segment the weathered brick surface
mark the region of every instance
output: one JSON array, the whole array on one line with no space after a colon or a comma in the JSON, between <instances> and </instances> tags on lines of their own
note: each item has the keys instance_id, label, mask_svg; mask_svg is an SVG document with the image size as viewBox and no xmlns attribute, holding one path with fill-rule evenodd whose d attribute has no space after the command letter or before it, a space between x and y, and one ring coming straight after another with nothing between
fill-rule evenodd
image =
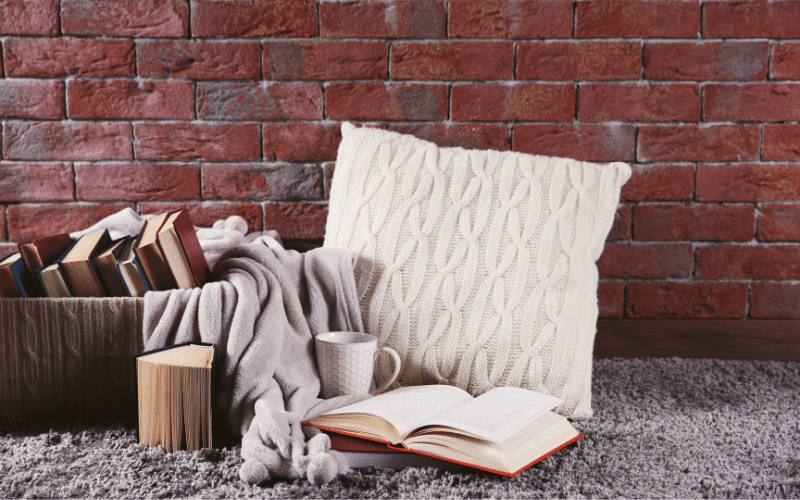
<instances>
[{"instance_id":1,"label":"weathered brick surface","mask_svg":"<svg viewBox=\"0 0 800 500\"><path fill-rule=\"evenodd\" d=\"M380 41L300 40L284 41L277 40L264 43L263 64L265 78L276 80L330 80L353 79L385 79L387 75L387 43Z\"/></svg>"},{"instance_id":2,"label":"weathered brick surface","mask_svg":"<svg viewBox=\"0 0 800 500\"><path fill-rule=\"evenodd\" d=\"M700 0L669 0L649 1L627 0L586 0L576 2L576 17L575 32L577 37L584 38L622 37L639 38L696 38L700 31Z\"/></svg>"},{"instance_id":3,"label":"weathered brick surface","mask_svg":"<svg viewBox=\"0 0 800 500\"><path fill-rule=\"evenodd\" d=\"M325 90L326 108L326 118L338 120L402 120L439 121L447 118L447 86L440 84L397 83L386 85L382 82L370 83L337 83L329 84Z\"/></svg>"},{"instance_id":4,"label":"weathered brick surface","mask_svg":"<svg viewBox=\"0 0 800 500\"><path fill-rule=\"evenodd\" d=\"M184 0L61 0L61 29L65 35L98 35L114 37L185 37L188 33L188 3Z\"/></svg>"},{"instance_id":5,"label":"weathered brick surface","mask_svg":"<svg viewBox=\"0 0 800 500\"><path fill-rule=\"evenodd\" d=\"M3 155L6 160L123 160L132 159L132 151L130 125L118 122L35 122L14 121L3 123Z\"/></svg>"},{"instance_id":6,"label":"weathered brick surface","mask_svg":"<svg viewBox=\"0 0 800 500\"><path fill-rule=\"evenodd\" d=\"M754 282L752 285L752 294L750 312L750 317L758 319L800 319L800 285L785 283L774 283Z\"/></svg>"},{"instance_id":7,"label":"weathered brick surface","mask_svg":"<svg viewBox=\"0 0 800 500\"><path fill-rule=\"evenodd\" d=\"M800 204L796 203L763 203L759 207L757 238L760 241L791 241L795 242L800 241Z\"/></svg>"},{"instance_id":8,"label":"weathered brick surface","mask_svg":"<svg viewBox=\"0 0 800 500\"><path fill-rule=\"evenodd\" d=\"M688 243L656 243L646 244L606 243L602 255L597 262L600 278L633 279L648 279L689 278L692 270L692 245Z\"/></svg>"},{"instance_id":9,"label":"weathered brick surface","mask_svg":"<svg viewBox=\"0 0 800 500\"><path fill-rule=\"evenodd\" d=\"M319 3L319 14L322 38L406 38L437 39L446 37L446 8L443 0L400 0L396 1L380 0L365 2L357 0L331 2L325 1Z\"/></svg>"},{"instance_id":10,"label":"weathered brick surface","mask_svg":"<svg viewBox=\"0 0 800 500\"><path fill-rule=\"evenodd\" d=\"M138 202L138 209L140 214L157 214L180 209L184 209L188 211L193 223L197 227L212 227L217 220L224 220L232 216L240 216L247 222L248 232L261 231L263 227L261 206L257 203L204 201L205 202Z\"/></svg>"},{"instance_id":11,"label":"weathered brick surface","mask_svg":"<svg viewBox=\"0 0 800 500\"><path fill-rule=\"evenodd\" d=\"M622 281L600 281L597 289L598 301L599 317L604 318L618 318L624 315L624 295L625 283Z\"/></svg>"},{"instance_id":12,"label":"weathered brick surface","mask_svg":"<svg viewBox=\"0 0 800 500\"><path fill-rule=\"evenodd\" d=\"M28 202L51 201L73 201L72 172L69 163L62 163L0 162L0 202ZM4 227L4 218L2 222Z\"/></svg>"},{"instance_id":13,"label":"weathered brick surface","mask_svg":"<svg viewBox=\"0 0 800 500\"><path fill-rule=\"evenodd\" d=\"M134 124L135 146L136 159L151 160L194 160L217 161L243 161L260 159L259 128L257 124L156 123L145 122Z\"/></svg>"},{"instance_id":14,"label":"weathered brick surface","mask_svg":"<svg viewBox=\"0 0 800 500\"><path fill-rule=\"evenodd\" d=\"M642 69L642 42L610 41L543 41L541 42L520 42L517 49L516 64L516 78L520 80L624 80L639 79ZM492 2L482 2L490 5Z\"/></svg>"},{"instance_id":15,"label":"weathered brick surface","mask_svg":"<svg viewBox=\"0 0 800 500\"><path fill-rule=\"evenodd\" d=\"M800 84L749 83L751 84L709 84L705 86L703 112L704 120L713 121L795 121L800 120Z\"/></svg>"},{"instance_id":16,"label":"weathered brick surface","mask_svg":"<svg viewBox=\"0 0 800 500\"><path fill-rule=\"evenodd\" d=\"M166 163L74 163L76 192L78 200L93 201L110 201L117 200L130 201L173 200L196 200L200 194L200 177L198 165Z\"/></svg>"},{"instance_id":17,"label":"weathered brick surface","mask_svg":"<svg viewBox=\"0 0 800 500\"><path fill-rule=\"evenodd\" d=\"M642 282L641 282L630 282L627 288L627 301L626 308L627 316L633 318L744 318L746 314L746 307L748 295L748 287L746 283L727 282L719 283Z\"/></svg>"},{"instance_id":18,"label":"weathered brick surface","mask_svg":"<svg viewBox=\"0 0 800 500\"><path fill-rule=\"evenodd\" d=\"M572 34L572 19L573 15L572 2L568 0L504 0L488 2L484 0L450 0L449 5L449 36L455 38L496 38L531 39L569 38Z\"/></svg>"},{"instance_id":19,"label":"weathered brick surface","mask_svg":"<svg viewBox=\"0 0 800 500\"><path fill-rule=\"evenodd\" d=\"M623 186L621 190L621 199L631 201L674 201L691 200L694 193L695 166L686 164L644 164L640 165L632 165L632 176Z\"/></svg>"},{"instance_id":20,"label":"weathered brick surface","mask_svg":"<svg viewBox=\"0 0 800 500\"><path fill-rule=\"evenodd\" d=\"M697 248L696 279L703 280L735 279L744 280L795 280L800 278L800 245L766 245L760 246L725 244L716 244Z\"/></svg>"},{"instance_id":21,"label":"weathered brick surface","mask_svg":"<svg viewBox=\"0 0 800 500\"><path fill-rule=\"evenodd\" d=\"M800 199L800 185L797 181L800 176L800 165L796 164L755 164L711 165L698 165L696 195L698 200L707 201L740 202L769 201L788 201Z\"/></svg>"},{"instance_id":22,"label":"weathered brick surface","mask_svg":"<svg viewBox=\"0 0 800 500\"><path fill-rule=\"evenodd\" d=\"M193 88L191 82L150 80L143 81L131 80L69 80L67 85L68 97L68 114L71 119L191 119L195 117Z\"/></svg>"},{"instance_id":23,"label":"weathered brick surface","mask_svg":"<svg viewBox=\"0 0 800 500\"><path fill-rule=\"evenodd\" d=\"M586 161L633 161L635 153L635 128L632 124L614 124L523 124L514 126L513 150L533 154L573 158Z\"/></svg>"},{"instance_id":24,"label":"weathered brick surface","mask_svg":"<svg viewBox=\"0 0 800 500\"><path fill-rule=\"evenodd\" d=\"M21 80L11 79L0 80L0 116L7 118L40 119L60 119L64 117L64 82L54 81L25 79Z\"/></svg>"},{"instance_id":25,"label":"weathered brick surface","mask_svg":"<svg viewBox=\"0 0 800 500\"><path fill-rule=\"evenodd\" d=\"M318 34L317 12L314 0L238 0L234 2L222 0L191 0L191 33L194 38L252 38L275 37L312 37Z\"/></svg>"},{"instance_id":26,"label":"weathered brick surface","mask_svg":"<svg viewBox=\"0 0 800 500\"><path fill-rule=\"evenodd\" d=\"M623 204L618 207L615 215L612 227L607 237L608 241L617 240L627 240L631 239L632 233L632 205Z\"/></svg>"},{"instance_id":27,"label":"weathered brick surface","mask_svg":"<svg viewBox=\"0 0 800 500\"><path fill-rule=\"evenodd\" d=\"M204 82L198 84L197 97L198 118L205 120L246 121L295 119L300 120L313 120L322 118L322 90L319 84L313 83L223 82Z\"/></svg>"},{"instance_id":28,"label":"weathered brick surface","mask_svg":"<svg viewBox=\"0 0 800 500\"><path fill-rule=\"evenodd\" d=\"M104 218L126 208L133 208L132 203L46 203L42 204L23 204L11 205L7 206L8 235L10 241L21 242L65 232L72 232L87 228Z\"/></svg>"},{"instance_id":29,"label":"weathered brick surface","mask_svg":"<svg viewBox=\"0 0 800 500\"><path fill-rule=\"evenodd\" d=\"M203 191L203 199L242 200L254 200L258 201L269 200L281 201L302 200L318 200L324 198L323 171L318 165L278 164L260 164L244 163L242 164L206 164L202 168L204 186Z\"/></svg>"},{"instance_id":30,"label":"weathered brick surface","mask_svg":"<svg viewBox=\"0 0 800 500\"><path fill-rule=\"evenodd\" d=\"M0 10L3 14L0 18L0 35L19 35L52 36L58 35L59 23L58 16L59 0L3 0L0 4Z\"/></svg>"},{"instance_id":31,"label":"weathered brick surface","mask_svg":"<svg viewBox=\"0 0 800 500\"><path fill-rule=\"evenodd\" d=\"M766 76L770 44L766 41L703 41L681 42L653 42L646 42L644 50L645 77L654 80L684 80L713 81L730 80L737 81L764 80Z\"/></svg>"},{"instance_id":32,"label":"weathered brick surface","mask_svg":"<svg viewBox=\"0 0 800 500\"><path fill-rule=\"evenodd\" d=\"M644 125L639 128L637 160L648 162L675 161L743 161L754 160L758 158L760 135L759 127L755 125L740 125L712 124L710 125Z\"/></svg>"},{"instance_id":33,"label":"weathered brick surface","mask_svg":"<svg viewBox=\"0 0 800 500\"><path fill-rule=\"evenodd\" d=\"M699 85L687 83L648 84L632 83L593 83L579 85L578 119L584 121L626 121L647 122L698 121L700 117L701 99Z\"/></svg>"},{"instance_id":34,"label":"weathered brick surface","mask_svg":"<svg viewBox=\"0 0 800 500\"><path fill-rule=\"evenodd\" d=\"M510 85L491 83L484 84L457 84L452 87L451 94L452 105L451 110L452 119L462 121L572 121L575 111L575 87L570 84L536 83L521 83Z\"/></svg>"},{"instance_id":35,"label":"weathered brick surface","mask_svg":"<svg viewBox=\"0 0 800 500\"><path fill-rule=\"evenodd\" d=\"M393 43L391 47L391 78L397 80L466 80L511 79L513 75L513 62L514 47L512 42L478 41L480 42L405 42Z\"/></svg>"},{"instance_id":36,"label":"weathered brick surface","mask_svg":"<svg viewBox=\"0 0 800 500\"><path fill-rule=\"evenodd\" d=\"M762 160L787 160L796 161L800 160L800 142L797 141L800 136L800 124L765 124L763 129Z\"/></svg>"},{"instance_id":37,"label":"weathered brick surface","mask_svg":"<svg viewBox=\"0 0 800 500\"><path fill-rule=\"evenodd\" d=\"M3 54L7 75L13 77L57 78L66 76L89 77L130 77L135 76L134 43L129 40L78 38L7 38L3 44Z\"/></svg>"},{"instance_id":38,"label":"weathered brick surface","mask_svg":"<svg viewBox=\"0 0 800 500\"><path fill-rule=\"evenodd\" d=\"M261 45L253 41L226 41L222 42L178 40L149 40L137 42L137 65L139 75L144 78L182 78L196 80L225 80L256 79L261 77L260 61L261 55Z\"/></svg>"},{"instance_id":39,"label":"weathered brick surface","mask_svg":"<svg viewBox=\"0 0 800 500\"><path fill-rule=\"evenodd\" d=\"M716 2L703 2L703 36L709 38L800 38L800 24L796 23L800 16L800 3L793 0L727 0Z\"/></svg>"},{"instance_id":40,"label":"weathered brick surface","mask_svg":"<svg viewBox=\"0 0 800 500\"><path fill-rule=\"evenodd\" d=\"M326 200L330 199L331 188L334 174L335 170L335 162L327 162L323 164L323 172L324 178L323 182L324 186L324 196Z\"/></svg>"},{"instance_id":41,"label":"weathered brick surface","mask_svg":"<svg viewBox=\"0 0 800 500\"><path fill-rule=\"evenodd\" d=\"M800 42L773 43L770 59L769 77L773 80L795 80L800 79Z\"/></svg>"},{"instance_id":42,"label":"weathered brick surface","mask_svg":"<svg viewBox=\"0 0 800 500\"><path fill-rule=\"evenodd\" d=\"M636 206L634 214L635 239L645 241L670 240L714 241L750 241L754 238L756 215L753 205L682 204L644 204Z\"/></svg>"},{"instance_id":43,"label":"weathered brick surface","mask_svg":"<svg viewBox=\"0 0 800 500\"><path fill-rule=\"evenodd\" d=\"M303 202L293 203L266 203L262 204L265 230L277 230L283 239L324 239L328 208L327 204Z\"/></svg>"},{"instance_id":44,"label":"weathered brick surface","mask_svg":"<svg viewBox=\"0 0 800 500\"><path fill-rule=\"evenodd\" d=\"M467 149L492 149L502 151L510 150L510 127L504 124L466 124L462 123L408 124L390 124L389 130L405 134L409 134L436 144L441 147L461 147Z\"/></svg>"},{"instance_id":45,"label":"weathered brick surface","mask_svg":"<svg viewBox=\"0 0 800 500\"><path fill-rule=\"evenodd\" d=\"M340 124L291 122L289 123L272 123L263 125L262 134L263 156L265 160L277 160L297 162L306 161L335 160L341 138L341 128Z\"/></svg>"}]
</instances>

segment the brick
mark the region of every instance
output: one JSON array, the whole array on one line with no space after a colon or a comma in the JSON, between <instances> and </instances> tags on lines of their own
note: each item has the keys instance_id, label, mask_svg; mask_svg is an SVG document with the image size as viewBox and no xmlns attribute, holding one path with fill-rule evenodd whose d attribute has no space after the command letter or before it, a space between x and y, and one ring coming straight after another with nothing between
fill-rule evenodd
<instances>
[{"instance_id":1,"label":"brick","mask_svg":"<svg viewBox=\"0 0 800 500\"><path fill-rule=\"evenodd\" d=\"M7 242L0 242L0 255L5 256L12 254L18 250L18 244L14 242L11 243Z\"/></svg>"},{"instance_id":2,"label":"brick","mask_svg":"<svg viewBox=\"0 0 800 500\"><path fill-rule=\"evenodd\" d=\"M327 162L323 164L323 171L324 179L323 183L324 187L324 198L329 201L333 177L335 170L335 162Z\"/></svg>"},{"instance_id":3,"label":"brick","mask_svg":"<svg viewBox=\"0 0 800 500\"><path fill-rule=\"evenodd\" d=\"M8 205L7 214L10 240L20 242L27 241L56 234L72 232L88 228L108 216L127 208L133 208L131 203L110 203L106 204L94 203L50 203L46 204L28 204Z\"/></svg>"},{"instance_id":4,"label":"brick","mask_svg":"<svg viewBox=\"0 0 800 500\"><path fill-rule=\"evenodd\" d=\"M576 2L575 29L578 38L697 38L700 31L700 0L670 0L648 1L614 0L588 0Z\"/></svg>"},{"instance_id":5,"label":"brick","mask_svg":"<svg viewBox=\"0 0 800 500\"><path fill-rule=\"evenodd\" d=\"M19 80L0 79L0 115L4 118L51 119L60 119L64 117L64 83L59 81Z\"/></svg>"},{"instance_id":6,"label":"brick","mask_svg":"<svg viewBox=\"0 0 800 500\"><path fill-rule=\"evenodd\" d=\"M445 3L440 0L376 0L367 2L357 1L323 1L319 3L321 34L322 38L404 38L441 39L446 37L445 18Z\"/></svg>"},{"instance_id":7,"label":"brick","mask_svg":"<svg viewBox=\"0 0 800 500\"><path fill-rule=\"evenodd\" d=\"M59 32L58 21L59 4L58 0L3 0L0 4L0 8L3 14L0 18L0 35L58 36Z\"/></svg>"},{"instance_id":8,"label":"brick","mask_svg":"<svg viewBox=\"0 0 800 500\"><path fill-rule=\"evenodd\" d=\"M642 71L642 42L612 41L549 41L545 42L520 42L517 49L516 78L520 80L624 80L639 79Z\"/></svg>"},{"instance_id":9,"label":"brick","mask_svg":"<svg viewBox=\"0 0 800 500\"><path fill-rule=\"evenodd\" d=\"M622 316L624 312L624 291L625 285L623 281L600 281L597 289L598 301L599 317L604 318L617 318Z\"/></svg>"},{"instance_id":10,"label":"brick","mask_svg":"<svg viewBox=\"0 0 800 500\"><path fill-rule=\"evenodd\" d=\"M606 243L602 255L597 262L600 278L637 279L653 279L686 278L690 277L693 263L692 245L688 243L654 243L648 244Z\"/></svg>"},{"instance_id":11,"label":"brick","mask_svg":"<svg viewBox=\"0 0 800 500\"><path fill-rule=\"evenodd\" d=\"M271 40L264 43L263 64L265 78L275 80L336 80L359 79L387 79L387 43L382 41L343 41L309 40L291 41Z\"/></svg>"},{"instance_id":12,"label":"brick","mask_svg":"<svg viewBox=\"0 0 800 500\"><path fill-rule=\"evenodd\" d=\"M740 0L726 1L705 2L703 6L703 37L708 38L796 38L800 37L800 25L796 22L800 15L800 4L793 0Z\"/></svg>"},{"instance_id":13,"label":"brick","mask_svg":"<svg viewBox=\"0 0 800 500\"><path fill-rule=\"evenodd\" d=\"M263 124L262 131L263 156L264 160L300 161L311 161L332 160L336 159L339 144L341 140L340 124L305 123L295 122L293 123L283 123Z\"/></svg>"},{"instance_id":14,"label":"brick","mask_svg":"<svg viewBox=\"0 0 800 500\"><path fill-rule=\"evenodd\" d=\"M800 199L800 185L797 181L800 176L800 164L737 164L733 165L698 165L697 176L696 196L698 200L709 201L747 202L770 201L792 201Z\"/></svg>"},{"instance_id":15,"label":"brick","mask_svg":"<svg viewBox=\"0 0 800 500\"><path fill-rule=\"evenodd\" d=\"M327 204L297 202L295 203L266 203L262 204L265 230L276 230L283 239L324 239L328 210Z\"/></svg>"},{"instance_id":16,"label":"brick","mask_svg":"<svg viewBox=\"0 0 800 500\"><path fill-rule=\"evenodd\" d=\"M629 201L679 201L692 199L694 192L695 169L693 165L669 164L664 165L656 164L645 164L641 165L631 165L632 171L632 176L623 186L621 192L621 199Z\"/></svg>"},{"instance_id":17,"label":"brick","mask_svg":"<svg viewBox=\"0 0 800 500\"><path fill-rule=\"evenodd\" d=\"M719 124L707 125L643 125L639 129L637 160L647 162L672 161L745 161L758 159L760 137L759 127L755 125L723 125Z\"/></svg>"},{"instance_id":18,"label":"brick","mask_svg":"<svg viewBox=\"0 0 800 500\"><path fill-rule=\"evenodd\" d=\"M751 284L752 290L750 313L750 318L763 319L800 319L800 285L785 283L771 283L755 282Z\"/></svg>"},{"instance_id":19,"label":"brick","mask_svg":"<svg viewBox=\"0 0 800 500\"><path fill-rule=\"evenodd\" d=\"M796 203L766 203L759 206L757 237L758 241L800 241L800 204Z\"/></svg>"},{"instance_id":20,"label":"brick","mask_svg":"<svg viewBox=\"0 0 800 500\"><path fill-rule=\"evenodd\" d=\"M263 226L261 206L257 203L221 202L210 201L206 202L144 202L138 203L139 214L157 214L180 209L185 209L189 214L194 226L206 228L212 227L215 222L233 216L240 216L247 222L248 232L261 231Z\"/></svg>"},{"instance_id":21,"label":"brick","mask_svg":"<svg viewBox=\"0 0 800 500\"><path fill-rule=\"evenodd\" d=\"M736 279L755 280L795 280L800 278L800 245L762 245L754 246L748 245L717 244L697 248L696 280L705 280Z\"/></svg>"},{"instance_id":22,"label":"brick","mask_svg":"<svg viewBox=\"0 0 800 500\"><path fill-rule=\"evenodd\" d=\"M795 121L800 120L800 84L750 83L752 84L707 84L704 89L703 118L708 121Z\"/></svg>"},{"instance_id":23,"label":"brick","mask_svg":"<svg viewBox=\"0 0 800 500\"><path fill-rule=\"evenodd\" d=\"M199 168L195 165L161 163L76 163L74 167L76 191L78 200L95 201L139 201L197 199L200 194L200 181Z\"/></svg>"},{"instance_id":24,"label":"brick","mask_svg":"<svg viewBox=\"0 0 800 500\"><path fill-rule=\"evenodd\" d=\"M136 158L148 160L194 160L217 161L243 161L260 159L259 128L257 124L219 124L197 123L135 123L134 128Z\"/></svg>"},{"instance_id":25,"label":"brick","mask_svg":"<svg viewBox=\"0 0 800 500\"><path fill-rule=\"evenodd\" d=\"M248 41L228 41L152 40L152 41L137 41L137 67L140 76L144 78L180 78L196 80L226 80L257 79L261 77L260 61L261 57L261 47L259 43Z\"/></svg>"},{"instance_id":26,"label":"brick","mask_svg":"<svg viewBox=\"0 0 800 500\"><path fill-rule=\"evenodd\" d=\"M512 42L501 41L451 42L407 42L393 43L391 47L391 78L397 80L435 80L439 81L512 79L514 63L514 47Z\"/></svg>"},{"instance_id":27,"label":"brick","mask_svg":"<svg viewBox=\"0 0 800 500\"><path fill-rule=\"evenodd\" d=\"M617 208L611 229L606 239L610 241L613 240L627 240L631 239L632 221L632 205L622 205Z\"/></svg>"},{"instance_id":28,"label":"brick","mask_svg":"<svg viewBox=\"0 0 800 500\"><path fill-rule=\"evenodd\" d=\"M634 239L648 241L671 240L714 241L751 241L755 233L755 207L750 205L684 204L638 204L634 210Z\"/></svg>"},{"instance_id":29,"label":"brick","mask_svg":"<svg viewBox=\"0 0 800 500\"><path fill-rule=\"evenodd\" d=\"M451 114L454 121L572 121L574 117L576 96L574 84L522 83L512 84L488 83L489 84L453 85L451 92L452 105Z\"/></svg>"},{"instance_id":30,"label":"brick","mask_svg":"<svg viewBox=\"0 0 800 500\"><path fill-rule=\"evenodd\" d=\"M571 158L586 161L633 161L635 150L635 126L630 124L577 124L523 124L514 126L513 147L515 151L533 154Z\"/></svg>"},{"instance_id":31,"label":"brick","mask_svg":"<svg viewBox=\"0 0 800 500\"><path fill-rule=\"evenodd\" d=\"M190 119L195 118L193 86L191 82L150 80L146 81L130 80L69 80L67 85L68 99L67 109L70 119Z\"/></svg>"},{"instance_id":32,"label":"brick","mask_svg":"<svg viewBox=\"0 0 800 500\"><path fill-rule=\"evenodd\" d=\"M186 37L188 33L188 3L184 0L61 0L61 12L62 32L67 35L97 35L115 37L151 37L155 38Z\"/></svg>"},{"instance_id":33,"label":"brick","mask_svg":"<svg viewBox=\"0 0 800 500\"><path fill-rule=\"evenodd\" d=\"M626 308L627 318L745 318L749 290L747 283L724 282L720 283L641 282L630 282L627 287L627 304Z\"/></svg>"},{"instance_id":34,"label":"brick","mask_svg":"<svg viewBox=\"0 0 800 500\"><path fill-rule=\"evenodd\" d=\"M511 134L510 127L504 124L480 124L432 123L410 124L390 124L389 130L411 135L436 144L441 147L461 147L467 149L478 149L482 150L489 149L504 151L510 150L510 140Z\"/></svg>"},{"instance_id":35,"label":"brick","mask_svg":"<svg viewBox=\"0 0 800 500\"><path fill-rule=\"evenodd\" d=\"M289 119L306 120L317 120L322 118L323 97L320 85L313 83L227 82L204 82L198 84L198 118L206 120L254 120L285 120Z\"/></svg>"},{"instance_id":36,"label":"brick","mask_svg":"<svg viewBox=\"0 0 800 500\"><path fill-rule=\"evenodd\" d=\"M769 41L693 41L691 42L648 42L644 47L645 77L651 80L676 80L715 81L731 80L735 81L762 80L766 79L769 50Z\"/></svg>"},{"instance_id":37,"label":"brick","mask_svg":"<svg viewBox=\"0 0 800 500\"><path fill-rule=\"evenodd\" d=\"M8 38L3 45L7 76L16 77L58 78L67 76L88 77L135 77L134 43L129 40L95 39L85 38Z\"/></svg>"},{"instance_id":38,"label":"brick","mask_svg":"<svg viewBox=\"0 0 800 500\"><path fill-rule=\"evenodd\" d=\"M400 83L386 84L382 82L366 83L331 83L326 88L326 118L337 120L380 120L441 121L447 119L447 86L439 84L422 84Z\"/></svg>"},{"instance_id":39,"label":"brick","mask_svg":"<svg viewBox=\"0 0 800 500\"><path fill-rule=\"evenodd\" d=\"M584 121L640 121L653 122L676 121L699 121L701 105L700 88L698 84L670 83L665 84L655 83L593 83L579 85L578 119Z\"/></svg>"},{"instance_id":40,"label":"brick","mask_svg":"<svg viewBox=\"0 0 800 500\"><path fill-rule=\"evenodd\" d=\"M5 202L65 201L73 201L72 170L68 163L24 163L0 162L0 201Z\"/></svg>"},{"instance_id":41,"label":"brick","mask_svg":"<svg viewBox=\"0 0 800 500\"><path fill-rule=\"evenodd\" d=\"M37 122L11 122L3 124L3 153L5 159L30 160L125 160L132 157L130 124L115 122Z\"/></svg>"},{"instance_id":42,"label":"brick","mask_svg":"<svg viewBox=\"0 0 800 500\"><path fill-rule=\"evenodd\" d=\"M448 24L449 36L453 38L534 39L569 38L572 34L573 9L571 0L508 0L496 1L474 0L450 0L449 5L449 19Z\"/></svg>"},{"instance_id":43,"label":"brick","mask_svg":"<svg viewBox=\"0 0 800 500\"><path fill-rule=\"evenodd\" d=\"M202 166L203 178L203 198L207 199L275 201L310 200L324 199L323 170L317 165L265 164L207 164Z\"/></svg>"},{"instance_id":44,"label":"brick","mask_svg":"<svg viewBox=\"0 0 800 500\"><path fill-rule=\"evenodd\" d=\"M787 160L796 161L800 160L800 145L797 140L800 135L800 125L796 124L764 124L763 129L762 160Z\"/></svg>"},{"instance_id":45,"label":"brick","mask_svg":"<svg viewBox=\"0 0 800 500\"><path fill-rule=\"evenodd\" d=\"M770 59L769 78L772 80L795 80L800 79L800 42L784 42L782 43L773 43Z\"/></svg>"},{"instance_id":46,"label":"brick","mask_svg":"<svg viewBox=\"0 0 800 500\"><path fill-rule=\"evenodd\" d=\"M234 2L222 0L191 0L191 30L193 38L264 38L287 37L312 37L318 35L317 9L314 0L238 0Z\"/></svg>"}]
</instances>

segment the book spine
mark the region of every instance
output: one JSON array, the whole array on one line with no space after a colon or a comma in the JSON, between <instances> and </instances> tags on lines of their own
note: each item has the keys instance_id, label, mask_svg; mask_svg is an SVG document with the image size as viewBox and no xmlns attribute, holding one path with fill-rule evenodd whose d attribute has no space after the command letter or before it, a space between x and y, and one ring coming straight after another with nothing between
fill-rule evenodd
<instances>
[{"instance_id":1,"label":"book spine","mask_svg":"<svg viewBox=\"0 0 800 500\"><path fill-rule=\"evenodd\" d=\"M22 297L22 294L14 276L11 270L5 266L0 269L0 297L9 298Z\"/></svg>"},{"instance_id":2,"label":"book spine","mask_svg":"<svg viewBox=\"0 0 800 500\"><path fill-rule=\"evenodd\" d=\"M143 282L144 286L146 290L150 291L154 290L150 282L138 256L134 256L133 262Z\"/></svg>"},{"instance_id":3,"label":"book spine","mask_svg":"<svg viewBox=\"0 0 800 500\"><path fill-rule=\"evenodd\" d=\"M137 248L136 247L135 252L141 264L141 267L148 278L152 289L158 291L172 289L176 287L172 274L163 257L156 243Z\"/></svg>"},{"instance_id":4,"label":"book spine","mask_svg":"<svg viewBox=\"0 0 800 500\"><path fill-rule=\"evenodd\" d=\"M184 211L172 222L194 277L196 283L198 287L202 287L206 282L210 281L211 273L204 253L201 247L190 217L187 212Z\"/></svg>"}]
</instances>

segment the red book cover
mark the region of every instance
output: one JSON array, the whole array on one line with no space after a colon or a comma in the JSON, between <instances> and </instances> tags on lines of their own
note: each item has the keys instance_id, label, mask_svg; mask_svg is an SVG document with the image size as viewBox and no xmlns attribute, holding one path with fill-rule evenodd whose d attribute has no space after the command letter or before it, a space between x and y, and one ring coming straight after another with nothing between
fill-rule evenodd
<instances>
[{"instance_id":1,"label":"red book cover","mask_svg":"<svg viewBox=\"0 0 800 500\"><path fill-rule=\"evenodd\" d=\"M211 273L206 259L198 239L191 219L187 211L182 210L178 216L174 219L173 224L189 264L197 286L201 287L210 280Z\"/></svg>"}]
</instances>

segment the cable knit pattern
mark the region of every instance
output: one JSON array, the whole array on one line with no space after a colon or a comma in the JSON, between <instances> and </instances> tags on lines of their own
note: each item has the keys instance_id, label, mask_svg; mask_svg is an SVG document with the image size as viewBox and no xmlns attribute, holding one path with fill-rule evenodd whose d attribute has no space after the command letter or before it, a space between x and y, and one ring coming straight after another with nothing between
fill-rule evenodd
<instances>
[{"instance_id":1,"label":"cable knit pattern","mask_svg":"<svg viewBox=\"0 0 800 500\"><path fill-rule=\"evenodd\" d=\"M380 344L396 349L404 361L399 384L447 383L478 395L496 386L519 386L556 395L565 399L558 412L578 419L591 417L591 363L597 316L597 261L613 222L621 187L632 174L626 163L597 164L521 153L441 148L413 136L344 124L331 191L325 245L353 249L361 254L355 271L364 323L368 332L377 335Z\"/></svg>"}]
</instances>

